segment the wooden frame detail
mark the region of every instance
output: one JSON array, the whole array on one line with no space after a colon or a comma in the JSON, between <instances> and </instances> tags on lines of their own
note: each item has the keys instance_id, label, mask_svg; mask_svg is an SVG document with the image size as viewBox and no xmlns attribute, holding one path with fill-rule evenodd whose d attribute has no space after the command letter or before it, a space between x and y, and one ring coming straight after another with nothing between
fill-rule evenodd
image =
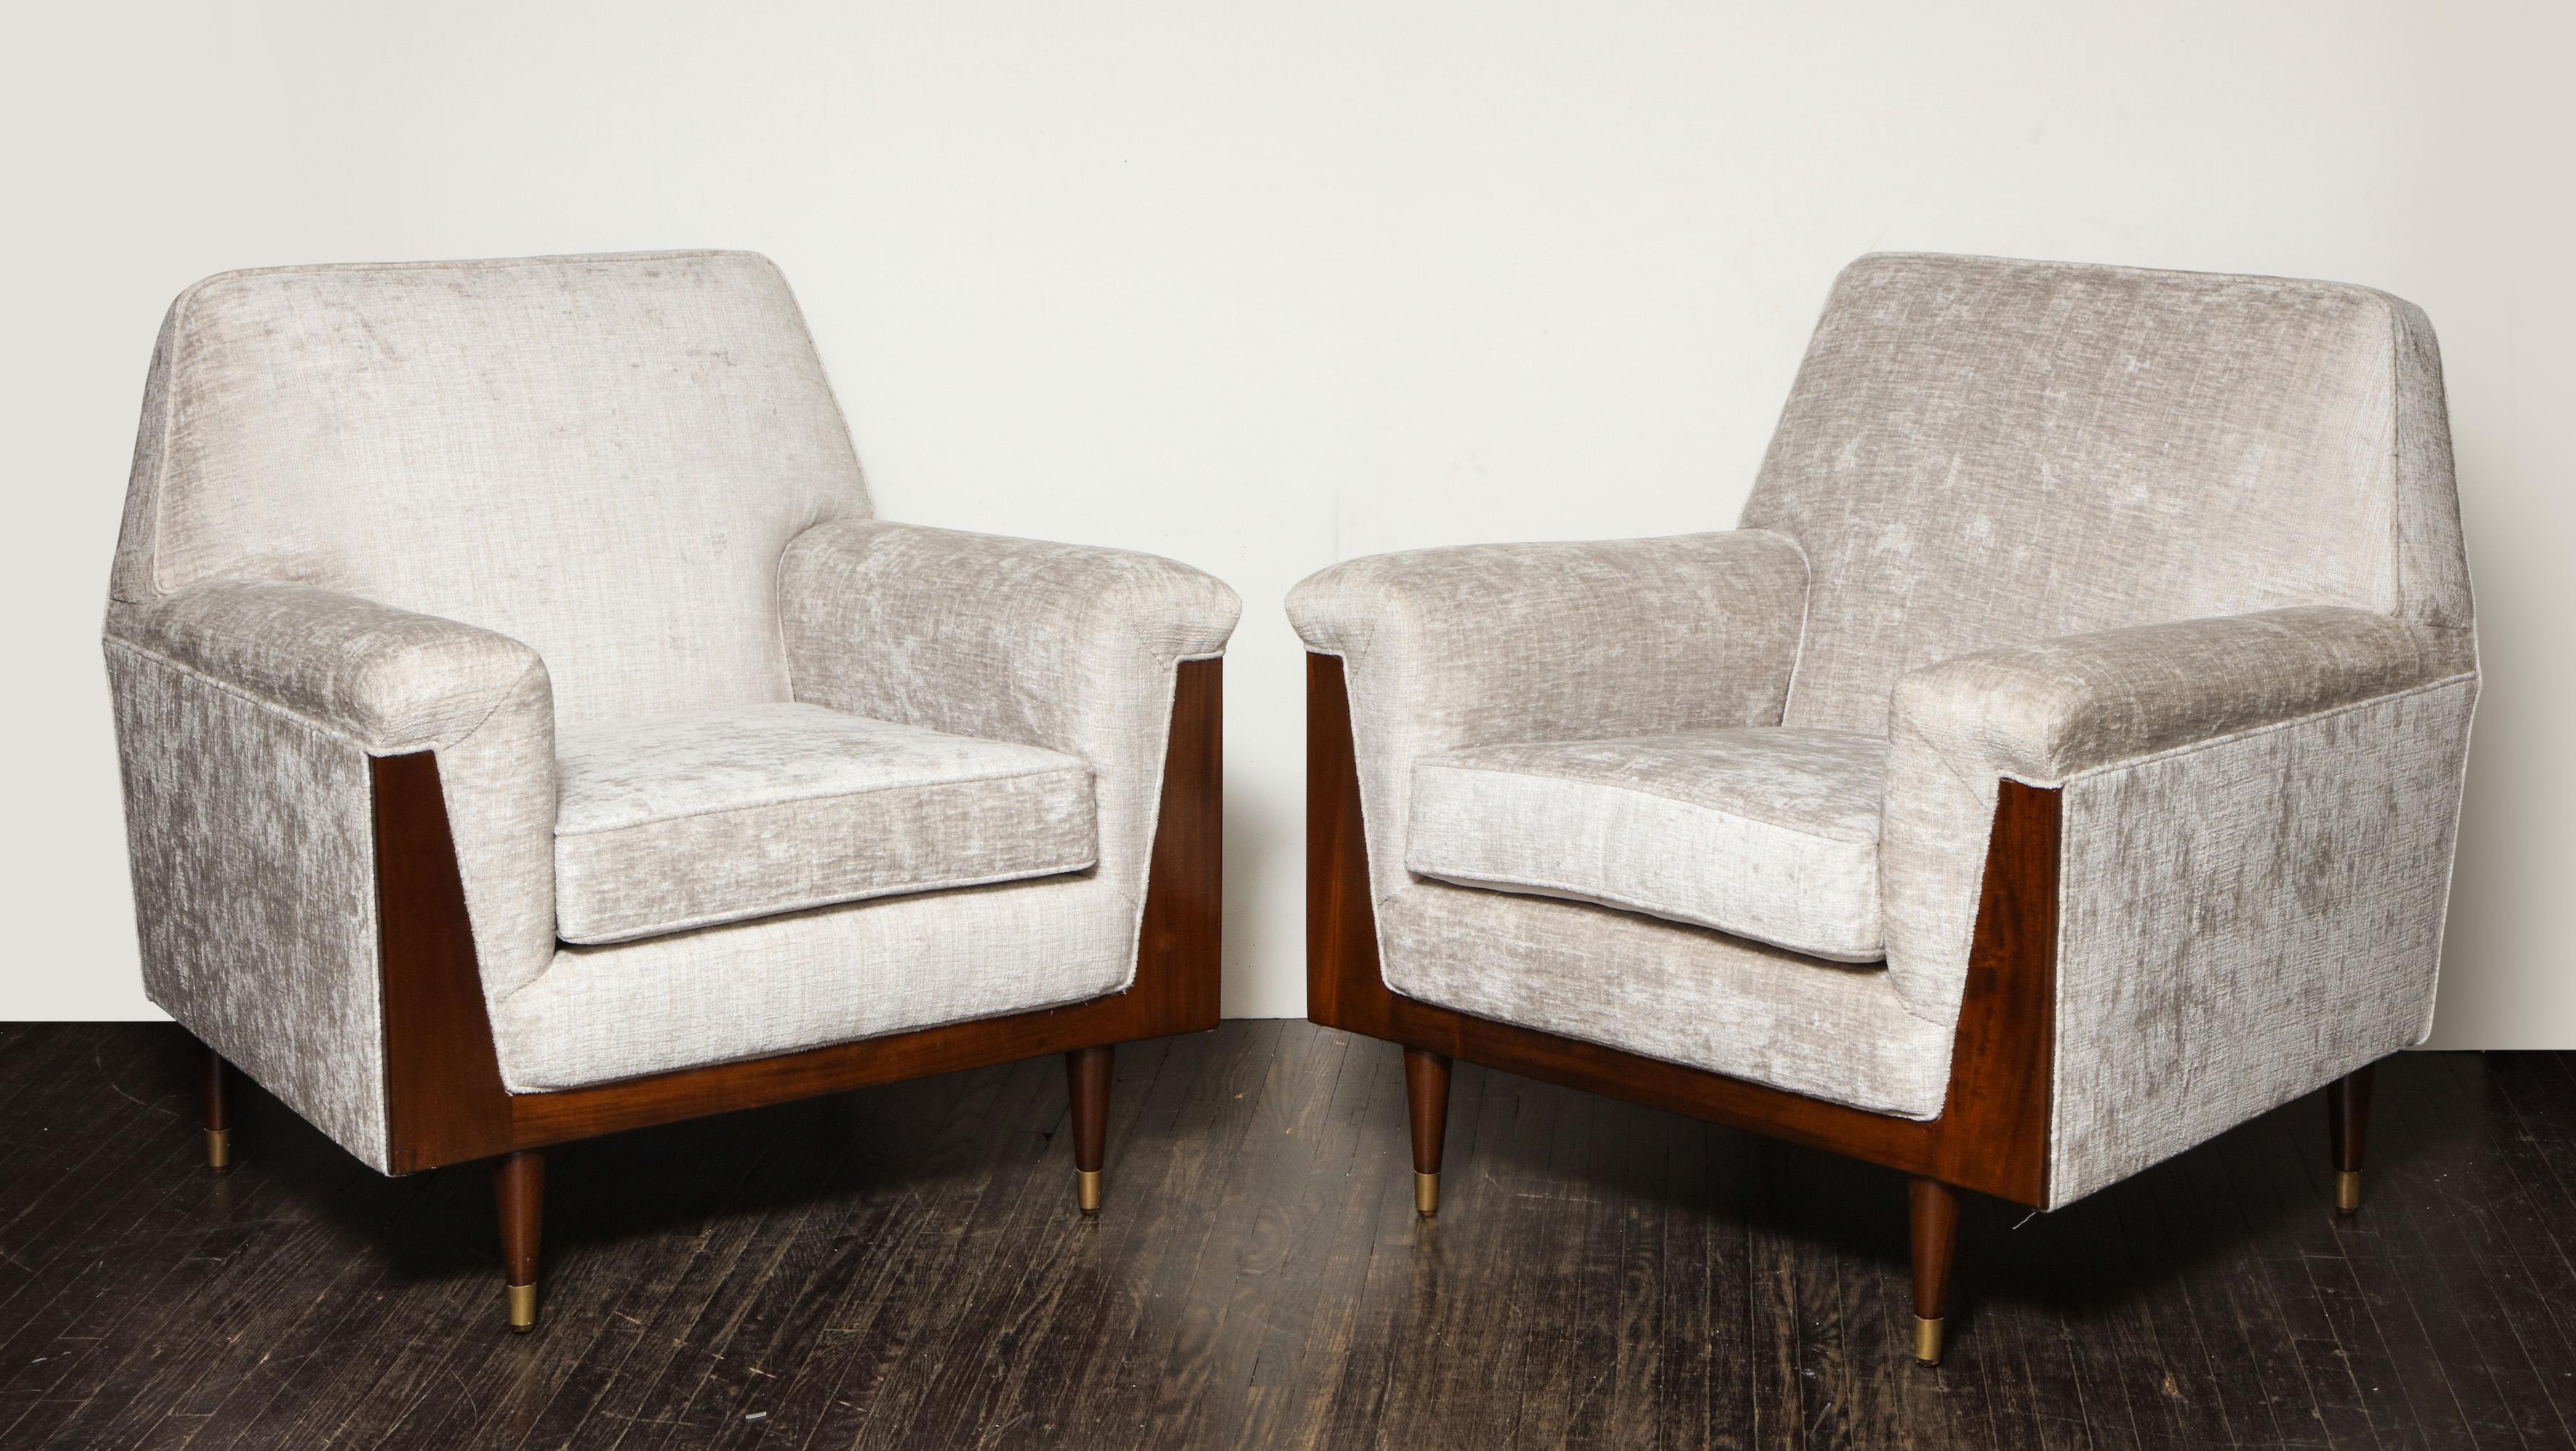
<instances>
[{"instance_id":1,"label":"wooden frame detail","mask_svg":"<svg viewBox=\"0 0 2576 1451\"><path fill-rule=\"evenodd\" d=\"M1308 657L1308 1016L1319 1024L1828 1150L2034 1207L2045 1207L2051 1099L2061 807L2059 791L2002 781L1943 1111L1935 1120L1915 1120L1881 1114L1422 1003L1390 991L1382 977L1346 679L1341 658L1312 652Z\"/></svg>"},{"instance_id":2,"label":"wooden frame detail","mask_svg":"<svg viewBox=\"0 0 2576 1451\"><path fill-rule=\"evenodd\" d=\"M513 1096L502 1085L434 752L377 758L373 764L391 1172L400 1174L630 1129L1027 1058L1216 1027L1220 1000L1218 961L1221 900L1222 660L1180 662L1134 980L1125 991L1081 1003L578 1089Z\"/></svg>"}]
</instances>

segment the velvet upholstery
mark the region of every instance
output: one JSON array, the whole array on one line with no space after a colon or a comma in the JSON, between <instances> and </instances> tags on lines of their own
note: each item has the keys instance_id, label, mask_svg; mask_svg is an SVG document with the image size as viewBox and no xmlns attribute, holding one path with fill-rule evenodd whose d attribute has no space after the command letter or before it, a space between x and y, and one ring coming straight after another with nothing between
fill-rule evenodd
<instances>
[{"instance_id":1,"label":"velvet upholstery","mask_svg":"<svg viewBox=\"0 0 2576 1451\"><path fill-rule=\"evenodd\" d=\"M878 896L950 889L1086 869L1096 858L1091 769L1076 758L1030 746L960 737L791 702L671 713L568 730L560 748L561 795L555 825L558 935L564 942L594 945Z\"/></svg>"},{"instance_id":2,"label":"velvet upholstery","mask_svg":"<svg viewBox=\"0 0 2576 1451\"><path fill-rule=\"evenodd\" d=\"M2064 1203L2416 1040L2428 1032L2478 663L2437 350L2422 312L2382 293L2339 284L1982 258L1884 254L1858 260L1837 280L1735 533L1593 544L1491 545L1348 560L1297 586L1288 612L1310 649L1343 657L1385 981L1423 1001L1897 1115L1939 1111L2001 779L2065 793L2050 1202ZM1801 923L1744 911L1758 881L1794 880L1766 906L1860 899L1773 833L1718 834L1709 742L1764 734L1871 742L1841 773L1849 797L1826 812L1807 772L1735 777L1723 787L1735 819L1869 836L1884 965L1859 964L1858 908Z\"/></svg>"},{"instance_id":3,"label":"velvet upholstery","mask_svg":"<svg viewBox=\"0 0 2576 1451\"><path fill-rule=\"evenodd\" d=\"M311 584L424 615L461 619L525 643L548 662L562 721L788 698L776 617L776 569L787 541L818 522L870 512L849 438L786 281L767 260L747 253L695 252L468 262L288 268L220 274L188 288L172 306L156 355L112 592L134 603L211 578L259 578Z\"/></svg>"},{"instance_id":4,"label":"velvet upholstery","mask_svg":"<svg viewBox=\"0 0 2576 1451\"><path fill-rule=\"evenodd\" d=\"M234 1062L288 1106L375 1168L389 1165L380 982L375 965L378 927L369 754L359 742L158 656L111 640L106 657L117 719L140 953L146 993L209 1040L230 1044Z\"/></svg>"},{"instance_id":5,"label":"velvet upholstery","mask_svg":"<svg viewBox=\"0 0 2576 1451\"><path fill-rule=\"evenodd\" d=\"M2431 625L2464 626L2471 612L2436 358L2422 312L2382 293L2341 284L1996 259L1892 254L1860 258L1836 280L1741 520L1795 538L1806 549L1814 574L1798 677L1783 718L1792 725L1883 731L1895 682L1911 670L1996 644L2301 605L2345 605Z\"/></svg>"},{"instance_id":6,"label":"velvet upholstery","mask_svg":"<svg viewBox=\"0 0 2576 1451\"><path fill-rule=\"evenodd\" d=\"M1100 877L1129 903L1129 933L1141 907L1158 809L1178 662L1220 654L1242 608L1232 589L1205 574L1168 560L1136 553L871 521L850 521L820 527L794 541L782 565L782 610L795 699L880 720L1062 753L1086 762L1093 771Z\"/></svg>"},{"instance_id":7,"label":"velvet upholstery","mask_svg":"<svg viewBox=\"0 0 2576 1451\"><path fill-rule=\"evenodd\" d=\"M1868 963L1882 958L1878 855L1886 743L1864 733L1768 727L1575 742L1486 746L1429 756L1415 764L1406 866L1416 874L1458 883L1591 901L1714 929L1823 958Z\"/></svg>"},{"instance_id":8,"label":"velvet upholstery","mask_svg":"<svg viewBox=\"0 0 2576 1451\"><path fill-rule=\"evenodd\" d=\"M1418 879L1376 905L1385 979L1396 992L1436 1005L1729 1075L1868 1110L1920 1119L1938 1114L1946 1082L1949 1031L1912 1013L1894 993L1883 969L1809 957L1733 935L1586 902L1488 890Z\"/></svg>"},{"instance_id":9,"label":"velvet upholstery","mask_svg":"<svg viewBox=\"0 0 2576 1451\"><path fill-rule=\"evenodd\" d=\"M2066 789L2050 1201L2062 1205L2152 1164L2429 1034L2475 679L2459 676L2074 776Z\"/></svg>"},{"instance_id":10,"label":"velvet upholstery","mask_svg":"<svg viewBox=\"0 0 2576 1451\"><path fill-rule=\"evenodd\" d=\"M1412 765L1437 753L1470 747L1778 725L1795 661L1807 566L1794 540L1753 531L1665 539L1453 548L1352 560L1317 573L1291 590L1286 609L1309 648L1343 657L1350 686L1374 894L1381 900L1405 886Z\"/></svg>"},{"instance_id":11,"label":"velvet upholstery","mask_svg":"<svg viewBox=\"0 0 2576 1451\"><path fill-rule=\"evenodd\" d=\"M697 252L275 269L210 277L174 302L152 359L106 620L146 987L153 1000L371 1165L390 1163L369 758L434 751L504 1086L535 1093L1083 1000L1130 980L1178 662L1221 652L1239 607L1224 585L1165 559L875 523L844 424L784 279L752 254Z\"/></svg>"}]
</instances>

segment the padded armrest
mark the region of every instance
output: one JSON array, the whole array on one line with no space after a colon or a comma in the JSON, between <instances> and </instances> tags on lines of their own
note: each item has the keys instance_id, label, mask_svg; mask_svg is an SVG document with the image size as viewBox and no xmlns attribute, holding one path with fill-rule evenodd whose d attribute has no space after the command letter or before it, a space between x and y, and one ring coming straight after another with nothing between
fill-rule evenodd
<instances>
[{"instance_id":1,"label":"padded armrest","mask_svg":"<svg viewBox=\"0 0 2576 1451\"><path fill-rule=\"evenodd\" d=\"M531 676L542 682L545 668L534 649L494 632L304 585L254 581L202 583L143 604L113 604L106 622L109 638L153 654L263 703L349 736L375 755L397 754L447 744L470 733Z\"/></svg>"},{"instance_id":2,"label":"padded armrest","mask_svg":"<svg viewBox=\"0 0 2576 1451\"><path fill-rule=\"evenodd\" d=\"M1506 739L1600 736L1650 729L1676 705L1713 724L1738 725L1778 714L1802 621L1807 565L1795 541L1763 530L1637 540L1466 546L1366 557L1331 566L1295 586L1286 605L1309 649L1342 656L1354 673L1404 687L1423 713L1468 736L1435 749Z\"/></svg>"},{"instance_id":3,"label":"padded armrest","mask_svg":"<svg viewBox=\"0 0 2576 1451\"><path fill-rule=\"evenodd\" d=\"M1995 774L2042 785L2125 760L2394 693L2475 668L2473 642L2467 631L2419 624L2349 607L2302 607L2077 635L1966 655L1914 671L1898 682L1890 712L1893 740L1914 739L1954 760L1970 754Z\"/></svg>"},{"instance_id":4,"label":"padded armrest","mask_svg":"<svg viewBox=\"0 0 2576 1451\"><path fill-rule=\"evenodd\" d=\"M1220 654L1240 614L1240 600L1225 584L1187 565L1141 553L864 520L816 525L790 542L781 561L779 592L793 694L800 701L963 735L1037 745L1082 757L1095 768L1101 872L1141 903L1178 662Z\"/></svg>"},{"instance_id":5,"label":"padded armrest","mask_svg":"<svg viewBox=\"0 0 2576 1451\"><path fill-rule=\"evenodd\" d=\"M554 944L553 839L556 787L551 682L536 651L499 633L308 586L266 581L213 581L140 603L112 602L105 626L108 644L205 680L225 691L344 738L371 756L435 750L486 992L497 997L535 978L550 961ZM245 788L241 772L195 759L178 741L161 750L212 801ZM232 803L205 819L256 822L275 812L275 802ZM322 850L327 833L313 831L310 850Z\"/></svg>"},{"instance_id":6,"label":"padded armrest","mask_svg":"<svg viewBox=\"0 0 2576 1451\"><path fill-rule=\"evenodd\" d=\"M1890 764L1881 853L1889 966L1898 990L1919 1013L1942 1021L1955 1012L1961 990L1999 779L2053 786L2092 773L2402 693L2475 672L2472 633L2341 607L2299 607L2077 635L1961 656L1911 672L1895 688L1890 717Z\"/></svg>"},{"instance_id":7,"label":"padded armrest","mask_svg":"<svg viewBox=\"0 0 2576 1451\"><path fill-rule=\"evenodd\" d=\"M1375 894L1381 899L1405 883L1403 842L1414 759L1468 746L1775 724L1779 722L1803 624L1808 569L1802 550L1786 535L1750 530L1636 540L1468 546L1375 556L1338 563L1298 584L1287 599L1289 616L1311 650L1344 658Z\"/></svg>"}]
</instances>

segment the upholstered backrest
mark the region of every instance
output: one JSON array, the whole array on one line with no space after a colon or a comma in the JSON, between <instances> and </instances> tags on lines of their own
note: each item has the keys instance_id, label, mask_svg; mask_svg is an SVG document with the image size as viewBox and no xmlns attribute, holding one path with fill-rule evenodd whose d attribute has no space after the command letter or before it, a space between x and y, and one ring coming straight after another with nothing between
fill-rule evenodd
<instances>
[{"instance_id":1,"label":"upholstered backrest","mask_svg":"<svg viewBox=\"0 0 2576 1451\"><path fill-rule=\"evenodd\" d=\"M785 543L815 522L869 512L849 437L784 278L764 257L695 252L263 270L222 274L190 287L172 306L154 359L114 583L117 597L135 601L218 576L303 582L496 630L532 645L546 661L562 721L703 705L788 699L773 586Z\"/></svg>"},{"instance_id":2,"label":"upholstered backrest","mask_svg":"<svg viewBox=\"0 0 2576 1451\"><path fill-rule=\"evenodd\" d=\"M2306 604L2344 604L2465 628L2471 614L2436 347L2429 324L2412 305L2367 289L2326 283L1951 256L1869 255L1845 270L1832 291L1741 522L1794 536L1809 553L1813 593L1785 722L1880 732L1899 675L1966 651L2069 633Z\"/></svg>"}]
</instances>

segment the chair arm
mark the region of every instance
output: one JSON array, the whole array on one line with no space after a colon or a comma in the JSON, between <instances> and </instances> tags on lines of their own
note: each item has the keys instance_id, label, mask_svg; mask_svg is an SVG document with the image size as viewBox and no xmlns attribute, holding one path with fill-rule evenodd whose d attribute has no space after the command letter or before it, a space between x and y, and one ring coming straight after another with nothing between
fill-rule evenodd
<instances>
[{"instance_id":1,"label":"chair arm","mask_svg":"<svg viewBox=\"0 0 2576 1451\"><path fill-rule=\"evenodd\" d=\"M214 581L141 602L112 602L104 628L108 645L335 736L371 757L435 750L486 991L497 997L533 979L551 959L554 937L552 846L556 790L551 684L537 652L506 635L305 585L262 581ZM161 756L179 771L202 770L209 794L240 788L239 773L166 749ZM215 813L208 820L257 820L274 813L274 806L245 802L240 814Z\"/></svg>"},{"instance_id":2,"label":"chair arm","mask_svg":"<svg viewBox=\"0 0 2576 1451\"><path fill-rule=\"evenodd\" d=\"M1094 766L1102 873L1141 903L1179 661L1220 655L1240 614L1240 601L1225 584L1186 565L1141 553L864 520L817 525L791 540L781 561L779 592L792 691L800 701L962 735L1039 745L1081 757Z\"/></svg>"},{"instance_id":3,"label":"chair arm","mask_svg":"<svg viewBox=\"0 0 2576 1451\"><path fill-rule=\"evenodd\" d=\"M405 611L310 586L264 581L207 582L140 604L112 603L106 626L108 638L161 657L220 685L353 739L373 755L397 754L449 744L471 733L532 674L542 679L545 668L534 650L506 636L457 622Z\"/></svg>"},{"instance_id":4,"label":"chair arm","mask_svg":"<svg viewBox=\"0 0 2576 1451\"><path fill-rule=\"evenodd\" d=\"M2475 643L2470 631L2405 621L2350 607L2300 607L2076 635L1965 655L1916 670L1897 682L1890 712L1890 765L1880 853L1888 959L1893 983L1912 1009L1937 1022L1956 1015L1998 785L2004 777L2046 787L2474 674Z\"/></svg>"},{"instance_id":5,"label":"chair arm","mask_svg":"<svg viewBox=\"0 0 2576 1451\"><path fill-rule=\"evenodd\" d=\"M1297 585L1287 598L1289 616L1310 650L1343 657L1375 895L1381 900L1407 881L1402 865L1412 762L1429 754L1476 745L1775 724L1780 718L1803 624L1808 569L1800 546L1784 535L1752 530L1635 540L1464 546L1366 557L1331 566Z\"/></svg>"}]
</instances>

